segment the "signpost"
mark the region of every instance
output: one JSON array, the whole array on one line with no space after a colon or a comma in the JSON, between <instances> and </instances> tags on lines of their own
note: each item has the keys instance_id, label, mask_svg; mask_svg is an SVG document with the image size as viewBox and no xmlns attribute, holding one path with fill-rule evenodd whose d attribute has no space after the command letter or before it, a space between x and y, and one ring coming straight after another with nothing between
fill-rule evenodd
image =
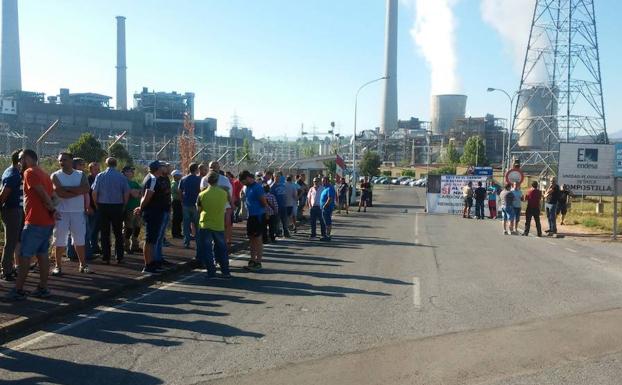
<instances>
[{"instance_id":1,"label":"signpost","mask_svg":"<svg viewBox=\"0 0 622 385\"><path fill-rule=\"evenodd\" d=\"M559 169L558 174L559 184L566 184L570 190L577 194L597 196L612 196L614 187L614 146L605 144L561 143L560 148Z\"/></svg>"},{"instance_id":2,"label":"signpost","mask_svg":"<svg viewBox=\"0 0 622 385\"><path fill-rule=\"evenodd\" d=\"M515 168L508 170L505 174L504 178L506 183L515 183L522 184L522 183L524 179L524 175L522 171L518 168Z\"/></svg>"},{"instance_id":3,"label":"signpost","mask_svg":"<svg viewBox=\"0 0 622 385\"><path fill-rule=\"evenodd\" d=\"M616 143L614 150L615 151L614 158L614 201L613 206L613 240L617 239L618 227L618 202L617 198L620 191L619 190L620 178L622 178L622 143Z\"/></svg>"}]
</instances>

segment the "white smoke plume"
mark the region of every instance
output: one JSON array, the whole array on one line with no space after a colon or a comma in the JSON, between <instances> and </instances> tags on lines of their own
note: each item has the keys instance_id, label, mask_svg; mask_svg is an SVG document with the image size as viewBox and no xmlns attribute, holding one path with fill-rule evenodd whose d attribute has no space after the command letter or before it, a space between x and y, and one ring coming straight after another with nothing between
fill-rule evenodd
<instances>
[{"instance_id":1,"label":"white smoke plume","mask_svg":"<svg viewBox=\"0 0 622 385\"><path fill-rule=\"evenodd\" d=\"M520 73L523 65L529 37L529 32L535 4L537 0L481 0L481 15L483 20L497 31L504 41L508 50L512 57L516 71Z\"/></svg>"},{"instance_id":2,"label":"white smoke plume","mask_svg":"<svg viewBox=\"0 0 622 385\"><path fill-rule=\"evenodd\" d=\"M415 0L415 24L410 33L428 63L431 74L431 94L456 93L460 91L460 83L457 73L457 57L455 46L455 35L456 23L452 7L460 0Z\"/></svg>"}]
</instances>

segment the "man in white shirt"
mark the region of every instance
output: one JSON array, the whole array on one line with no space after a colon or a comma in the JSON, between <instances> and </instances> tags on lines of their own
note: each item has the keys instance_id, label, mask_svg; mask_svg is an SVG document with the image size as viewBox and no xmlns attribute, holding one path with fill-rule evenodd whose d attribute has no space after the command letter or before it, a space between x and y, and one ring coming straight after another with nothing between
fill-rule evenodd
<instances>
[{"instance_id":1,"label":"man in white shirt","mask_svg":"<svg viewBox=\"0 0 622 385\"><path fill-rule=\"evenodd\" d=\"M220 173L220 166L218 161L213 161L209 163L209 170L218 173L219 177L218 181L217 186L223 188L227 192L228 196L228 201L225 206L225 239L228 249L232 242L232 214L233 212L232 187L231 183L228 178L224 175ZM208 179L207 176L204 176L201 181L201 185L200 186L202 191L209 187Z\"/></svg>"},{"instance_id":2,"label":"man in white shirt","mask_svg":"<svg viewBox=\"0 0 622 385\"><path fill-rule=\"evenodd\" d=\"M80 263L79 269L80 273L91 273L85 261L85 249L86 223L84 194L88 193L90 188L87 177L84 173L73 168L73 155L68 153L59 153L58 160L61 169L55 172L51 176L53 187L58 199L57 211L61 217L56 220L56 225L54 229L54 240L56 265L51 275L60 275L62 271L62 258L66 251L68 236L71 235L74 248Z\"/></svg>"}]
</instances>

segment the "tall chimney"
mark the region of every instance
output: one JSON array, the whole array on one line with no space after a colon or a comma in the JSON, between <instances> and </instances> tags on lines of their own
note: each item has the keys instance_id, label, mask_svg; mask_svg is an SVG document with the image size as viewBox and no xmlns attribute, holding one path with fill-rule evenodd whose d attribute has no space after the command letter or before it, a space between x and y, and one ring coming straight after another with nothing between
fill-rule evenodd
<instances>
[{"instance_id":1,"label":"tall chimney","mask_svg":"<svg viewBox=\"0 0 622 385\"><path fill-rule=\"evenodd\" d=\"M388 136L397 130L398 121L397 100L397 32L398 0L386 0L386 19L385 42L385 76L389 78L385 81L383 110L380 131L382 135Z\"/></svg>"},{"instance_id":2,"label":"tall chimney","mask_svg":"<svg viewBox=\"0 0 622 385\"><path fill-rule=\"evenodd\" d=\"M126 56L125 27L125 17L121 16L116 16L117 24L117 75L116 98L116 110L127 110L127 99Z\"/></svg>"},{"instance_id":3,"label":"tall chimney","mask_svg":"<svg viewBox=\"0 0 622 385\"><path fill-rule=\"evenodd\" d=\"M21 82L20 51L19 40L18 15L18 11L17 0L2 0L2 29L0 75L0 93L7 91L22 89Z\"/></svg>"}]
</instances>

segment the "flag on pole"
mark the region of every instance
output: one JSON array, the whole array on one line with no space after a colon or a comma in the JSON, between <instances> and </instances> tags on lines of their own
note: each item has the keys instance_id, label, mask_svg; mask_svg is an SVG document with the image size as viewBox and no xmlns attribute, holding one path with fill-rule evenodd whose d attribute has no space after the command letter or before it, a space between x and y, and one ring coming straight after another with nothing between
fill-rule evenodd
<instances>
[{"instance_id":1,"label":"flag on pole","mask_svg":"<svg viewBox=\"0 0 622 385\"><path fill-rule=\"evenodd\" d=\"M336 157L336 182L340 182L343 177L344 179L344 171L346 167L344 160L337 154Z\"/></svg>"}]
</instances>

